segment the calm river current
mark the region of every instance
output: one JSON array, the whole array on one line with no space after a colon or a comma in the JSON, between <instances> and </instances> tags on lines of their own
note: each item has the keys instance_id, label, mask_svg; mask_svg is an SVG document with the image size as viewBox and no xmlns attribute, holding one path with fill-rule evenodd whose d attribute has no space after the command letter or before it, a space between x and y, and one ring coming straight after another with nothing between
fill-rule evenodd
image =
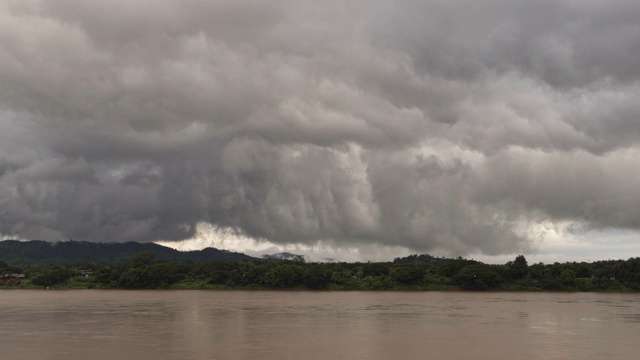
<instances>
[{"instance_id":1,"label":"calm river current","mask_svg":"<svg viewBox=\"0 0 640 360\"><path fill-rule=\"evenodd\" d=\"M27 359L118 359L403 359L640 359L640 294L546 293L381 292L163 291L38 291L0 290L0 358L16 360Z\"/></svg>"}]
</instances>

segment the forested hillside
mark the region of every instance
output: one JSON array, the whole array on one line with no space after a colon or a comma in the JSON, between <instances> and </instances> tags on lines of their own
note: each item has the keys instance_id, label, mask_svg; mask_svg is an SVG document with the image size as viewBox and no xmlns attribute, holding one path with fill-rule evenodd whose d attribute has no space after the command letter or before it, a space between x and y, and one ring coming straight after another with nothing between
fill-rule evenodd
<instances>
[{"instance_id":1,"label":"forested hillside","mask_svg":"<svg viewBox=\"0 0 640 360\"><path fill-rule=\"evenodd\" d=\"M389 262L367 263L306 263L303 257L297 257L293 260L268 261L251 258L247 261L216 260L209 257L194 259L176 257L164 259L150 251L139 252L125 260L125 252L111 251L112 261L93 262L81 255L94 254L88 250L84 253L77 253L73 260L51 263L51 259L38 265L22 266L0 261L0 287L42 288L47 287L65 288L140 289L260 289L361 290L468 290L477 291L496 290L519 291L640 291L640 258L600 261L589 263L528 264L526 258L521 255L505 264L493 265L461 258L454 259L438 258L427 255L414 255ZM221 251L212 249L208 251L197 252L198 257ZM121 244L130 250L142 244ZM71 247L93 246L85 243L73 243ZM162 249L161 255L167 256L172 253ZM39 242L31 246L43 246ZM141 248L154 248L146 245Z\"/></svg>"},{"instance_id":2,"label":"forested hillside","mask_svg":"<svg viewBox=\"0 0 640 360\"><path fill-rule=\"evenodd\" d=\"M100 243L69 241L60 242L32 241L25 242L12 240L0 241L0 261L13 266L44 265L58 263L82 263L86 262L97 263L113 263L129 260L136 254L142 252L151 252L157 259L175 262L180 262L189 260L196 261L248 261L257 259L244 254L210 248L197 251L182 252L167 247L152 243L138 243L134 242L120 243Z\"/></svg>"}]
</instances>

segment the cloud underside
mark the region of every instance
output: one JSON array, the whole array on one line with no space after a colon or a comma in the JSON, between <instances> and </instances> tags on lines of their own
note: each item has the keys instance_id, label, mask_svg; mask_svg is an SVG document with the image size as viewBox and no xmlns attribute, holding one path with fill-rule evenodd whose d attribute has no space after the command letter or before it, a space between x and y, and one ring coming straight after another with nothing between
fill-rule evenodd
<instances>
[{"instance_id":1,"label":"cloud underside","mask_svg":"<svg viewBox=\"0 0 640 360\"><path fill-rule=\"evenodd\" d=\"M240 3L235 1L28 1L0 1L0 176L0 235L32 239L108 241L182 240L193 237L200 222L231 229L278 244L334 243L341 246L380 245L464 255L471 253L500 254L527 251L539 241L530 229L540 223L565 224L597 229L640 229L640 145L640 39L637 35L640 3L621 1L493 1L487 2L411 1L387 2L355 1L273 1Z\"/></svg>"}]
</instances>

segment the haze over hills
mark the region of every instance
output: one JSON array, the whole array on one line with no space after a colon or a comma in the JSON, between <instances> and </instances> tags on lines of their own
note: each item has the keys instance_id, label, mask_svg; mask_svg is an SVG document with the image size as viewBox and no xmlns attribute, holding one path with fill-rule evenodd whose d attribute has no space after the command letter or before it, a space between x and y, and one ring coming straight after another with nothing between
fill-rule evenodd
<instances>
[{"instance_id":1,"label":"haze over hills","mask_svg":"<svg viewBox=\"0 0 640 360\"><path fill-rule=\"evenodd\" d=\"M135 242L119 243L97 243L81 241L49 242L36 240L28 241L6 240L0 242L0 260L12 266L41 265L55 263L80 263L84 262L105 263L111 263L129 260L137 253L148 251L153 253L157 259L175 262L188 261L250 261L261 260L242 253L238 253L214 248L208 248L197 251L189 251L183 252L153 243L139 243Z\"/></svg>"},{"instance_id":2,"label":"haze over hills","mask_svg":"<svg viewBox=\"0 0 640 360\"><path fill-rule=\"evenodd\" d=\"M262 259L267 260L293 260L298 258L303 257L303 255L295 254L288 252L281 252L279 253L262 255Z\"/></svg>"}]
</instances>

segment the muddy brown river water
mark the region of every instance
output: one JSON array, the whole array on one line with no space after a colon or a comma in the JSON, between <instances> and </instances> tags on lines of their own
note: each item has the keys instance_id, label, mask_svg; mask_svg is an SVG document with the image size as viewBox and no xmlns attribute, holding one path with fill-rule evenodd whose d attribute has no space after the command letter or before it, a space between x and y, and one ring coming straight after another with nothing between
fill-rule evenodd
<instances>
[{"instance_id":1,"label":"muddy brown river water","mask_svg":"<svg viewBox=\"0 0 640 360\"><path fill-rule=\"evenodd\" d=\"M71 360L80 359L263 359L519 359L640 359L640 294L409 292L196 291L152 291L72 290L64 291L2 290L0 294L0 358L16 360L31 359Z\"/></svg>"}]
</instances>

